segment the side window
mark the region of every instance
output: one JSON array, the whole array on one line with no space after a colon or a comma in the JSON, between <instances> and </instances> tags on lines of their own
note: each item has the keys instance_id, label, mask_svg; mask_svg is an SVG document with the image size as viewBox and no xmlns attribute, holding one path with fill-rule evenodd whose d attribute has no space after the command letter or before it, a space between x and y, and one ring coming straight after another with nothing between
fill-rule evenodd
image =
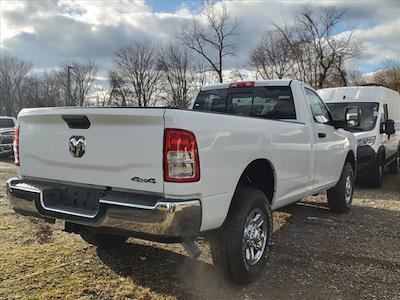
<instances>
[{"instance_id":1,"label":"side window","mask_svg":"<svg viewBox=\"0 0 400 300\"><path fill-rule=\"evenodd\" d=\"M329 113L326 107L322 101L316 93L306 88L305 89L306 97L309 104L315 122L324 124L328 122L329 122Z\"/></svg>"},{"instance_id":2,"label":"side window","mask_svg":"<svg viewBox=\"0 0 400 300\"><path fill-rule=\"evenodd\" d=\"M193 110L198 110L224 113L226 108L226 104L227 90L225 89L216 89L218 90L203 91L199 93L196 100L194 105Z\"/></svg>"}]
</instances>

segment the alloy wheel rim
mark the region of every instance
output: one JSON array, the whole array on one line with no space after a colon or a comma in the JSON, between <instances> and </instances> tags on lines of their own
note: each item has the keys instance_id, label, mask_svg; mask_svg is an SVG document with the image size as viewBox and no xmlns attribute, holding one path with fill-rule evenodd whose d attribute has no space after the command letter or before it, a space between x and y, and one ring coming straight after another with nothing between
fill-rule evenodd
<instances>
[{"instance_id":1,"label":"alloy wheel rim","mask_svg":"<svg viewBox=\"0 0 400 300\"><path fill-rule=\"evenodd\" d=\"M351 176L350 175L346 178L345 191L345 199L347 204L349 204L351 202L352 196L353 187L352 180Z\"/></svg>"},{"instance_id":2,"label":"alloy wheel rim","mask_svg":"<svg viewBox=\"0 0 400 300\"><path fill-rule=\"evenodd\" d=\"M246 264L250 265L254 265L258 263L263 256L266 245L267 239L267 222L266 217L264 213L261 209L257 208L252 210L248 216L247 215L246 222L244 228L242 243L243 257Z\"/></svg>"}]
</instances>

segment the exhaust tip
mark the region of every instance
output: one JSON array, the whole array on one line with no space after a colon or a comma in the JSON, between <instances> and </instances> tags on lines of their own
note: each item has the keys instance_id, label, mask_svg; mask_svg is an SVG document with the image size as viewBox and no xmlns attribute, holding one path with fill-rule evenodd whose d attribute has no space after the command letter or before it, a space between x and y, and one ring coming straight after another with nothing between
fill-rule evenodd
<instances>
[{"instance_id":1,"label":"exhaust tip","mask_svg":"<svg viewBox=\"0 0 400 300\"><path fill-rule=\"evenodd\" d=\"M201 253L201 252L196 243L194 240L185 240L182 244L185 250L188 254L189 256L192 260L196 260L200 257Z\"/></svg>"}]
</instances>

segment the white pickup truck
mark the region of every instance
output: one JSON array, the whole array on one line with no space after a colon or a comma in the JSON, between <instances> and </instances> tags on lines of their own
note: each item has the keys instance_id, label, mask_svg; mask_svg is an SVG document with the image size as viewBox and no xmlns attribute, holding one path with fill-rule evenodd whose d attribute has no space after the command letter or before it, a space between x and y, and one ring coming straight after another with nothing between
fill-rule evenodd
<instances>
[{"instance_id":1,"label":"white pickup truck","mask_svg":"<svg viewBox=\"0 0 400 300\"><path fill-rule=\"evenodd\" d=\"M199 254L195 242L197 238L204 237L210 241L214 264L222 269L235 283L246 283L256 278L264 266L272 238L272 211L308 196L328 190L328 206L335 212L347 212L351 206L356 165L356 140L351 133L340 128L356 126L358 114L357 107L347 107L345 121L338 122L332 119L330 113L312 88L294 79L219 84L202 88L196 97L190 110L163 108L47 108L25 109L20 112L14 142L15 156L19 177L8 180L7 191L14 210L19 213L53 220L60 219L65 221L65 231L79 233L88 242L105 248L125 242L129 236L162 242L181 242L191 255L195 257Z\"/></svg>"}]
</instances>

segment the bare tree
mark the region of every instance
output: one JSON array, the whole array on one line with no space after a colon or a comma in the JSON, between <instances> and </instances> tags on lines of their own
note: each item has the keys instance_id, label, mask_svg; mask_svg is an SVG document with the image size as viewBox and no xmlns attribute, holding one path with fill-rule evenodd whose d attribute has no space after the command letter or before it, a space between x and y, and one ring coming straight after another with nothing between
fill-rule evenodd
<instances>
[{"instance_id":1,"label":"bare tree","mask_svg":"<svg viewBox=\"0 0 400 300\"><path fill-rule=\"evenodd\" d=\"M125 97L132 96L131 100L134 105L141 107L145 107L155 105L157 98L157 86L160 76L160 71L158 68L158 59L156 50L154 46L145 42L136 42L134 44L120 48L114 55L114 62L110 79L114 89L112 94L113 96L117 95ZM127 103L128 99L123 97L123 104Z\"/></svg>"},{"instance_id":2,"label":"bare tree","mask_svg":"<svg viewBox=\"0 0 400 300\"><path fill-rule=\"evenodd\" d=\"M95 87L92 92L95 106L105 107L106 106L111 106L109 105L110 95L111 89L109 88L98 86L99 87Z\"/></svg>"},{"instance_id":3,"label":"bare tree","mask_svg":"<svg viewBox=\"0 0 400 300\"><path fill-rule=\"evenodd\" d=\"M83 106L84 102L86 99L91 88L97 72L97 67L94 60L89 60L85 63L75 63L74 66L74 80L73 80L76 86L76 96L77 102L79 106Z\"/></svg>"},{"instance_id":4,"label":"bare tree","mask_svg":"<svg viewBox=\"0 0 400 300\"><path fill-rule=\"evenodd\" d=\"M33 65L29 62L24 61L14 56L12 56L7 54L0 57L0 114L5 115L11 115L15 116L23 106L22 103L21 93L22 91L23 82L27 75L30 71Z\"/></svg>"},{"instance_id":5,"label":"bare tree","mask_svg":"<svg viewBox=\"0 0 400 300\"><path fill-rule=\"evenodd\" d=\"M286 76L289 76L293 68L295 61L293 58L293 53L288 41L280 30L272 30L266 32L262 42L251 52L250 63L255 69L258 74L264 79L281 79Z\"/></svg>"},{"instance_id":6,"label":"bare tree","mask_svg":"<svg viewBox=\"0 0 400 300\"><path fill-rule=\"evenodd\" d=\"M83 105L91 88L97 68L93 60L86 63L75 62L68 64L73 66L75 72L71 78L71 85L73 92L73 102L70 102L67 96L68 87L66 69L61 71L39 72L31 72L32 64L24 61L16 57L5 55L0 58L0 114L15 115L24 107L58 106L63 105Z\"/></svg>"},{"instance_id":7,"label":"bare tree","mask_svg":"<svg viewBox=\"0 0 400 300\"><path fill-rule=\"evenodd\" d=\"M109 98L107 102L107 106L120 106L124 107L128 106L132 106L134 105L133 100L133 92L129 89L129 85L125 83L123 79L115 72L113 71L109 71L109 77L111 88Z\"/></svg>"},{"instance_id":8,"label":"bare tree","mask_svg":"<svg viewBox=\"0 0 400 300\"><path fill-rule=\"evenodd\" d=\"M234 81L244 81L246 76L243 71L237 68L230 71L230 79Z\"/></svg>"},{"instance_id":9,"label":"bare tree","mask_svg":"<svg viewBox=\"0 0 400 300\"><path fill-rule=\"evenodd\" d=\"M335 34L334 29L343 17L343 12L339 11L335 8L314 10L306 6L299 12L296 22L294 26L285 26L281 27L276 25L276 28L286 40L289 46L295 60L294 71L295 76L299 79L305 81L316 88L322 88L330 85L329 81L333 78L337 81L339 77L343 85L347 85L346 63L351 60L358 58L362 50L361 42L355 40L353 32L344 33L339 35Z\"/></svg>"},{"instance_id":10,"label":"bare tree","mask_svg":"<svg viewBox=\"0 0 400 300\"><path fill-rule=\"evenodd\" d=\"M375 73L372 77L372 81L376 83L384 85L384 86L397 91L400 92L400 60L398 59L396 60L389 60L385 61L383 65L384 67L383 69Z\"/></svg>"},{"instance_id":11,"label":"bare tree","mask_svg":"<svg viewBox=\"0 0 400 300\"><path fill-rule=\"evenodd\" d=\"M194 80L195 80L193 67L191 61L192 60L188 52L176 46L170 45L161 50L159 56L159 68L161 71L161 76L167 84L162 85L164 93L162 97L166 102L167 105L175 107L187 108L191 102L190 98L194 89Z\"/></svg>"},{"instance_id":12,"label":"bare tree","mask_svg":"<svg viewBox=\"0 0 400 300\"><path fill-rule=\"evenodd\" d=\"M195 64L194 68L195 84L197 89L205 85L208 85L219 82L219 78L216 73L204 64L204 63L200 62L200 63Z\"/></svg>"},{"instance_id":13,"label":"bare tree","mask_svg":"<svg viewBox=\"0 0 400 300\"><path fill-rule=\"evenodd\" d=\"M359 69L355 68L347 71L347 77L348 85L351 86L356 86L363 85L367 83L367 78L362 73Z\"/></svg>"},{"instance_id":14,"label":"bare tree","mask_svg":"<svg viewBox=\"0 0 400 300\"><path fill-rule=\"evenodd\" d=\"M54 72L44 72L40 73L35 73L30 75L25 78L22 88L21 95L22 103L22 107L40 107L59 106L63 104L63 101L61 101L63 93L63 88L58 79L58 75Z\"/></svg>"},{"instance_id":15,"label":"bare tree","mask_svg":"<svg viewBox=\"0 0 400 300\"><path fill-rule=\"evenodd\" d=\"M203 12L203 16L205 20L205 24L204 25L195 20L188 26L183 28L177 37L190 49L199 55L209 64L211 69L217 73L220 82L223 82L223 62L226 56L236 56L236 44L233 39L237 34L239 27L239 22L229 14L227 7L223 5L219 8L214 5L208 5Z\"/></svg>"},{"instance_id":16,"label":"bare tree","mask_svg":"<svg viewBox=\"0 0 400 300\"><path fill-rule=\"evenodd\" d=\"M62 67L58 74L58 79L63 88L64 99L65 99L64 105L71 106L77 105L82 107L92 87L97 71L97 67L94 60L89 60L83 63L76 61L65 63ZM70 77L70 82L68 82L68 66L72 67Z\"/></svg>"}]
</instances>

